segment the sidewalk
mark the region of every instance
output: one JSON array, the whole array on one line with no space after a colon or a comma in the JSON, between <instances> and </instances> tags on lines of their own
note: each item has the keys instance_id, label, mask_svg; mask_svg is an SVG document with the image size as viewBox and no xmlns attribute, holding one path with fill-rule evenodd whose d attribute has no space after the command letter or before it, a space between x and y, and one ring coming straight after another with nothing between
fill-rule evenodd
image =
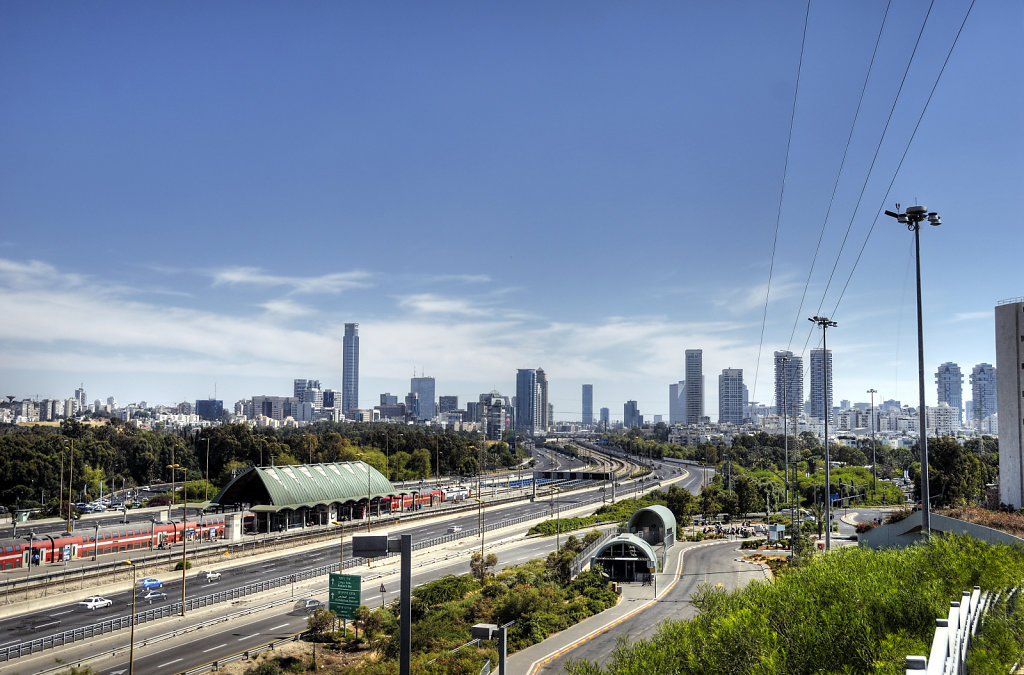
<instances>
[{"instance_id":1,"label":"sidewalk","mask_svg":"<svg viewBox=\"0 0 1024 675\"><path fill-rule=\"evenodd\" d=\"M673 589L680 577L684 557L687 552L699 548L723 543L723 539L704 542L678 542L668 553L664 570L671 571L671 582L657 588L657 598L653 597L655 588L636 582L620 584L621 598L617 605L587 619L530 647L510 655L507 661L508 673L526 673L530 675L539 671L549 662L563 655L568 651L647 609Z\"/></svg>"}]
</instances>

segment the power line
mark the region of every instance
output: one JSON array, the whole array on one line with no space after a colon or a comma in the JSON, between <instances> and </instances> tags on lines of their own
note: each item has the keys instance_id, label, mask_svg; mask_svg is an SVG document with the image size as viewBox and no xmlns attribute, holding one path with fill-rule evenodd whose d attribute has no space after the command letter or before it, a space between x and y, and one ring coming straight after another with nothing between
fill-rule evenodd
<instances>
[{"instance_id":1,"label":"power line","mask_svg":"<svg viewBox=\"0 0 1024 675\"><path fill-rule=\"evenodd\" d=\"M804 23L791 113L782 180L778 204L770 267L761 327L758 354L755 367L755 374L750 398L756 398L756 388L759 372L759 367L764 338L768 305L775 260L780 222L790 155L801 74L806 42L807 29L809 22L810 0L808 0L805 12L805 19Z\"/></svg>"},{"instance_id":2,"label":"power line","mask_svg":"<svg viewBox=\"0 0 1024 675\"><path fill-rule=\"evenodd\" d=\"M862 86L855 114L853 118L841 161L837 173L829 203L823 221L799 306L797 311L787 349L791 348L797 325L802 314L802 308L805 300L825 231L831 212L848 155L853 136L862 106L881 40L883 30L891 5L891 0L889 0L876 36L876 40L867 71Z\"/></svg>"}]
</instances>

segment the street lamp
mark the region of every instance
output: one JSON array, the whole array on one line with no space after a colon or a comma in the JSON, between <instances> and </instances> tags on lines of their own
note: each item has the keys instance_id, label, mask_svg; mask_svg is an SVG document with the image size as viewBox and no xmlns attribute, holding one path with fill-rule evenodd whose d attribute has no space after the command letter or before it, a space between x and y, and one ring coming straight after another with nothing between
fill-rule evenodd
<instances>
[{"instance_id":1,"label":"street lamp","mask_svg":"<svg viewBox=\"0 0 1024 675\"><path fill-rule=\"evenodd\" d=\"M132 599L132 604L130 626L130 646L129 675L133 675L134 653L134 631L136 607L136 574L137 568L135 564L128 560L126 560L121 563L131 567L132 572L132 583L131 587Z\"/></svg>"},{"instance_id":2,"label":"street lamp","mask_svg":"<svg viewBox=\"0 0 1024 675\"><path fill-rule=\"evenodd\" d=\"M69 484L69 501L67 523L67 531L68 533L72 532L72 507L73 503L72 492L73 464L74 442L73 437L70 441L69 477L68 486Z\"/></svg>"},{"instance_id":3,"label":"street lamp","mask_svg":"<svg viewBox=\"0 0 1024 675\"><path fill-rule=\"evenodd\" d=\"M873 388L866 391L871 395L871 432L872 454L873 490L872 488L873 496L876 496L877 490L877 473L876 458L875 435L875 424L874 401L874 395L878 392Z\"/></svg>"},{"instance_id":4,"label":"street lamp","mask_svg":"<svg viewBox=\"0 0 1024 675\"><path fill-rule=\"evenodd\" d=\"M484 503L481 497L474 499L479 503L478 512L478 519L481 543L480 541L481 565L483 565L485 530L485 524Z\"/></svg>"},{"instance_id":5,"label":"street lamp","mask_svg":"<svg viewBox=\"0 0 1024 675\"><path fill-rule=\"evenodd\" d=\"M560 492L559 488L553 487L552 490L553 498L555 503L556 515L556 551L560 550L560 502L557 496Z\"/></svg>"},{"instance_id":6,"label":"street lamp","mask_svg":"<svg viewBox=\"0 0 1024 675\"><path fill-rule=\"evenodd\" d=\"M825 483L826 503L825 523L826 527L825 538L825 551L830 550L831 536L831 503L830 480L830 461L828 431L828 418L831 411L831 399L829 395L827 346L826 341L826 334L827 328L837 326L837 322L831 320L827 317L815 316L808 319L822 328L822 372L824 404L824 437L825 459Z\"/></svg>"},{"instance_id":7,"label":"street lamp","mask_svg":"<svg viewBox=\"0 0 1024 675\"><path fill-rule=\"evenodd\" d=\"M899 213L900 205L896 204L896 212L885 210L885 214L896 219L914 233L916 272L917 310L919 387L919 417L921 476L922 528L926 535L930 537L930 511L928 461L925 397L925 383L923 341L922 297L920 262L920 244L919 235L921 223L926 220L933 226L941 225L941 219L936 212L928 212L927 208L921 205L908 207L904 213Z\"/></svg>"},{"instance_id":8,"label":"street lamp","mask_svg":"<svg viewBox=\"0 0 1024 675\"><path fill-rule=\"evenodd\" d=\"M371 484L370 465L364 459L363 462L366 466L367 476L367 503L365 517L366 515L367 533L370 533L370 512L371 490ZM364 453L357 453L357 456L361 458L364 457Z\"/></svg>"},{"instance_id":9,"label":"street lamp","mask_svg":"<svg viewBox=\"0 0 1024 675\"><path fill-rule=\"evenodd\" d=\"M784 450L785 478L784 482L786 494L786 501L790 500L790 469L788 457L788 364L792 358L783 355L780 359L782 364L783 378L783 401L784 423ZM790 526L792 531L791 535L790 546L791 558L795 556L794 546L798 532L796 528L795 507L796 498L794 494L793 502L791 502L791 521Z\"/></svg>"},{"instance_id":10,"label":"street lamp","mask_svg":"<svg viewBox=\"0 0 1024 675\"><path fill-rule=\"evenodd\" d=\"M181 464L173 463L166 466L166 468L171 470L172 480L170 502L168 506L168 520L171 520L172 509L175 499L175 469L180 468Z\"/></svg>"}]
</instances>

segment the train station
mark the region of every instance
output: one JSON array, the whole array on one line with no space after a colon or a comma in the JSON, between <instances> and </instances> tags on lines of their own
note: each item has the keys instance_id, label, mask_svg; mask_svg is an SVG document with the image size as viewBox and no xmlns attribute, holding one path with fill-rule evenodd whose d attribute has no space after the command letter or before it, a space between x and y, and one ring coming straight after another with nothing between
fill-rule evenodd
<instances>
[{"instance_id":1,"label":"train station","mask_svg":"<svg viewBox=\"0 0 1024 675\"><path fill-rule=\"evenodd\" d=\"M591 560L591 569L600 570L612 581L629 582L648 579L659 570L659 556L654 547L659 546L664 553L675 544L676 521L674 515L666 506L652 505L638 510L631 516L627 524L627 531L608 541L598 550Z\"/></svg>"},{"instance_id":2,"label":"train station","mask_svg":"<svg viewBox=\"0 0 1024 675\"><path fill-rule=\"evenodd\" d=\"M258 532L283 531L294 528L364 518L368 510L371 516L389 512L438 498L428 489L421 495L419 490L400 491L381 473L364 461L315 464L255 467L238 475L220 491L208 506L223 511L249 511L252 515L245 524L246 529Z\"/></svg>"}]
</instances>

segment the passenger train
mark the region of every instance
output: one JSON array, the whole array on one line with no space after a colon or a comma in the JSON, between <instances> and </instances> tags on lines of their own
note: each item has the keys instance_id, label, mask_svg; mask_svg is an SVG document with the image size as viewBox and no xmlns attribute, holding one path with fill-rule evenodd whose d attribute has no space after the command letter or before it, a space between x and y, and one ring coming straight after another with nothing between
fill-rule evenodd
<instances>
[{"instance_id":1,"label":"passenger train","mask_svg":"<svg viewBox=\"0 0 1024 675\"><path fill-rule=\"evenodd\" d=\"M69 533L46 534L33 538L23 538L0 540L0 570L8 570L28 566L29 562L40 565L127 551L170 547L184 539L191 541L206 541L223 538L225 533L225 519L223 515L209 515L198 520L186 521L184 525L175 521L151 523L132 523L75 530Z\"/></svg>"}]
</instances>

